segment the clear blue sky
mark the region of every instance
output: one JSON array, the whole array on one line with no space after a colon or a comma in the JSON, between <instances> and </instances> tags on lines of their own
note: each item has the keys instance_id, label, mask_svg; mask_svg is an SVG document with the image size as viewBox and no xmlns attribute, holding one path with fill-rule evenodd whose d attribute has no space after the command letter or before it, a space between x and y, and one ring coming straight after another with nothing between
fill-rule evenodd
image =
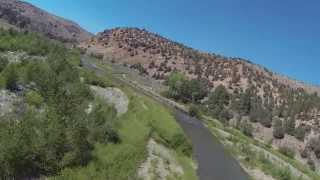
<instances>
[{"instance_id":1,"label":"clear blue sky","mask_svg":"<svg viewBox=\"0 0 320 180\"><path fill-rule=\"evenodd\" d=\"M320 85L320 0L201 0L196 1L192 0L26 0L48 11L77 22L86 29L94 33L109 28L122 26L135 27L142 27L200 50L218 53L227 56L233 56L245 58L279 73L287 75L296 79Z\"/></svg>"}]
</instances>

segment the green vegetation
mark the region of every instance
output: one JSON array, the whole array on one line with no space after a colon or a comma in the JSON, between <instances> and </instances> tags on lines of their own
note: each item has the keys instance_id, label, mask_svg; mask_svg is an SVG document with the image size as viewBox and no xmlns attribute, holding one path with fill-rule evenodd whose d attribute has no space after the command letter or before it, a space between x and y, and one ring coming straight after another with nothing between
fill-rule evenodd
<instances>
[{"instance_id":1,"label":"green vegetation","mask_svg":"<svg viewBox=\"0 0 320 180\"><path fill-rule=\"evenodd\" d=\"M27 91L26 98L25 96L26 102L30 105L32 105L38 108L41 106L44 101L43 97L38 93L36 91L32 91L32 90L28 92Z\"/></svg>"},{"instance_id":2,"label":"green vegetation","mask_svg":"<svg viewBox=\"0 0 320 180\"><path fill-rule=\"evenodd\" d=\"M9 64L7 62L1 63L2 70L1 74L4 84L3 88L13 92L25 100L26 104L15 106L14 112L5 116L0 118L0 163L2 164L0 168L0 179L19 179L27 177L50 176L58 173L63 169L71 167L84 166L93 159L92 153L94 146L98 143L106 144L119 143L120 139L114 126L115 112L113 108L94 99L86 83L81 82L78 68L70 63L75 62L76 55L58 44L33 34L1 30L0 43L0 50L5 51L24 51L31 55L46 55L46 60L34 60L31 58L23 61L13 62ZM89 102L95 102L92 113L88 114L84 111L87 109Z\"/></svg>"},{"instance_id":3,"label":"green vegetation","mask_svg":"<svg viewBox=\"0 0 320 180\"><path fill-rule=\"evenodd\" d=\"M288 147L282 146L284 147L280 147L279 150L279 152L283 154L288 157L293 159L295 155L295 152Z\"/></svg>"},{"instance_id":4,"label":"green vegetation","mask_svg":"<svg viewBox=\"0 0 320 180\"><path fill-rule=\"evenodd\" d=\"M46 38L30 32L21 33L16 31L12 29L6 30L0 29L0 51L22 51L26 52L31 55L47 55L52 49L52 45L54 43L50 40ZM62 46L59 42L54 44L57 45Z\"/></svg>"},{"instance_id":5,"label":"green vegetation","mask_svg":"<svg viewBox=\"0 0 320 180\"><path fill-rule=\"evenodd\" d=\"M168 96L173 99L181 101L185 103L190 102L194 102L192 103L198 102L205 97L208 93L208 88L206 84L206 83L199 79L199 80L194 79L192 80L187 80L187 79L182 73L176 72L172 72L168 78L167 77L166 83L169 87L169 91L167 93Z\"/></svg>"},{"instance_id":6,"label":"green vegetation","mask_svg":"<svg viewBox=\"0 0 320 180\"><path fill-rule=\"evenodd\" d=\"M263 144L257 141L251 139L253 131L252 123L259 123L268 128L273 127L273 133L274 137L280 139L284 138L285 134L289 134L295 136L298 140L303 140L306 133L311 129L306 125L295 126L296 122L296 118L302 114L306 116L311 109L319 105L319 98L314 95L310 95L303 91L298 92L281 89L284 94L284 99L288 99L285 104L279 105L275 105L274 99L268 95L261 97L257 95L258 93L256 88L252 86L244 90L235 89L233 90L228 89L222 85L215 87L214 91L207 94L205 101L200 101L184 100L186 96L183 96L183 86L184 82L190 82L182 74L174 72L168 77L167 84L169 88L167 96L176 100L182 101L184 103L191 103L190 106L193 114L194 109L199 109L198 113L212 117L219 120L219 124L208 121L207 123L215 125L219 129L225 130L232 135L231 141L235 144L229 149L242 149L237 146L252 144L256 145L271 153L290 164L310 177L317 179L319 177L309 168L303 165L294 159L294 152L288 148L284 147L277 150L272 149L271 144ZM278 179L294 179L290 174L286 168L281 168L253 154L253 163L248 163L253 167L257 167L269 174ZM315 165L309 157L308 163L311 168ZM234 152L235 156L246 156L241 152ZM229 119L233 119L232 123L233 127L229 127L230 124ZM318 151L313 147L307 150ZM226 139L218 134L221 139ZM315 144L316 141L310 143ZM276 170L278 167L279 171Z\"/></svg>"},{"instance_id":7,"label":"green vegetation","mask_svg":"<svg viewBox=\"0 0 320 180\"><path fill-rule=\"evenodd\" d=\"M174 118L168 110L154 101L133 92L132 90L122 86L121 89L124 89L130 100L129 111L118 119L117 118L119 134L122 143L114 144L97 144L93 154L94 160L90 162L87 167L67 169L62 172L60 176L53 178L56 179L98 179L115 179L119 180L131 178L135 179L136 177L137 168L146 158L146 148L148 139L152 137L157 141L176 151L177 152L176 157L181 165L183 166L184 172L182 179L186 180L197 179L195 172L192 166L192 161L190 157L191 147L183 134L182 130L175 121Z\"/></svg>"},{"instance_id":8,"label":"green vegetation","mask_svg":"<svg viewBox=\"0 0 320 180\"><path fill-rule=\"evenodd\" d=\"M245 135L249 137L252 137L253 127L251 123L247 121L242 121L238 123L237 128Z\"/></svg>"},{"instance_id":9,"label":"green vegetation","mask_svg":"<svg viewBox=\"0 0 320 180\"><path fill-rule=\"evenodd\" d=\"M84 82L87 84L93 85L94 86L98 86L103 88L107 87L111 87L114 86L112 82L107 78L99 77L101 76L96 76L96 74L94 72L90 71L81 70L80 73L82 78L83 77L84 78Z\"/></svg>"},{"instance_id":10,"label":"green vegetation","mask_svg":"<svg viewBox=\"0 0 320 180\"><path fill-rule=\"evenodd\" d=\"M193 117L198 117L199 118L201 116L199 107L193 104L191 106L190 104L189 111L189 115Z\"/></svg>"},{"instance_id":11,"label":"green vegetation","mask_svg":"<svg viewBox=\"0 0 320 180\"><path fill-rule=\"evenodd\" d=\"M7 59L3 57L0 57L0 72L2 72L4 70L8 63L9 63Z\"/></svg>"},{"instance_id":12,"label":"green vegetation","mask_svg":"<svg viewBox=\"0 0 320 180\"><path fill-rule=\"evenodd\" d=\"M224 86L220 85L215 90L215 91L210 93L208 101L206 102L207 108L207 113L211 115L213 117L220 120L222 122L226 124L231 118L232 115L227 108L228 104L229 106L230 97L231 97Z\"/></svg>"},{"instance_id":13,"label":"green vegetation","mask_svg":"<svg viewBox=\"0 0 320 180\"><path fill-rule=\"evenodd\" d=\"M3 73L5 78L5 87L10 90L13 91L17 89L18 81L18 69L16 65L15 64L11 64L9 65L5 68Z\"/></svg>"},{"instance_id":14,"label":"green vegetation","mask_svg":"<svg viewBox=\"0 0 320 180\"><path fill-rule=\"evenodd\" d=\"M274 122L273 136L278 139L280 139L284 138L284 134L285 132L284 130L282 121L280 119L276 119Z\"/></svg>"},{"instance_id":15,"label":"green vegetation","mask_svg":"<svg viewBox=\"0 0 320 180\"><path fill-rule=\"evenodd\" d=\"M267 174L271 175L276 179L287 179L289 176L289 180L300 180L299 177L294 177L291 173L286 166L281 165L281 167L279 163L274 163L267 158L271 155L257 151L257 149L253 147L255 146L268 153L291 165L312 179L320 179L319 175L303 164L292 158L295 154L289 150L285 149L287 148L276 150L269 145L253 139L244 135L242 132L231 127L226 127L219 121L203 115L203 118L208 125L211 131L221 142L225 144L228 150L236 157L241 157L240 160L245 166L252 168L256 168L260 169ZM229 134L231 136L226 136L225 133L221 133L220 130L221 130ZM232 142L230 143L226 143L224 142Z\"/></svg>"},{"instance_id":16,"label":"green vegetation","mask_svg":"<svg viewBox=\"0 0 320 180\"><path fill-rule=\"evenodd\" d=\"M138 95L130 89L117 83L119 88L125 91L130 98L129 112L120 117L116 117L116 109L93 95L90 90L89 85L96 85L102 87L114 86L114 81L108 73L105 77L101 77L81 67L79 51L75 49L71 50L65 48L61 44L28 32L22 33L11 30L0 30L0 51L4 53L11 50L14 54L17 51L27 52L29 58L15 62L10 62L4 58L0 58L0 87L14 93L22 99L24 103L15 106L15 111L0 118L0 175L0 179L19 179L37 177L50 177L54 179L126 179L136 177L138 167L146 158L146 146L149 139L153 138L158 142L175 151L175 158L183 168L185 174L180 179L192 180L197 179L191 157L192 149L182 130L175 121L170 112L159 104L143 96ZM42 56L41 60L37 60L34 56Z\"/></svg>"},{"instance_id":17,"label":"green vegetation","mask_svg":"<svg viewBox=\"0 0 320 180\"><path fill-rule=\"evenodd\" d=\"M182 73L174 72L168 76L166 83L169 87L169 91L165 95L181 102L188 104L192 107L191 110L200 109L202 113L218 120L227 126L232 125L248 136L252 136L252 131L253 129L250 123L259 123L267 128L273 128L273 137L279 139L283 139L286 134L295 136L297 140L304 141L306 135L310 132L311 128L308 124L302 123L298 126L295 125L298 118L301 122L308 119L312 119L313 110L320 108L320 98L315 94L309 94L301 89L288 89L283 87L279 89L280 98L275 100L267 86L262 88L264 89L264 95L259 95L259 90L256 86L252 85L245 89L238 88L234 89L229 87L228 89L223 85L218 85L213 91L209 93L208 88L210 83L203 81L198 77L198 79L188 80ZM318 154L317 150L313 148L307 148L308 151ZM312 153L307 153L305 157L310 159L308 156ZM229 120L233 120L231 125ZM314 167L310 161L311 167Z\"/></svg>"}]
</instances>

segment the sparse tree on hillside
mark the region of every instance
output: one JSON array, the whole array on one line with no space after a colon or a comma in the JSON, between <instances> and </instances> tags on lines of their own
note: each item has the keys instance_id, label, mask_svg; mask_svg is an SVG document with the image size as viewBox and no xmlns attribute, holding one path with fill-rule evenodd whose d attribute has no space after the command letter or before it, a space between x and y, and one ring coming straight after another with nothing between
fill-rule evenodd
<instances>
[{"instance_id":1,"label":"sparse tree on hillside","mask_svg":"<svg viewBox=\"0 0 320 180\"><path fill-rule=\"evenodd\" d=\"M8 66L5 70L6 87L6 88L12 91L15 91L17 89L18 81L19 75L18 77L17 67L13 64L12 64Z\"/></svg>"},{"instance_id":2,"label":"sparse tree on hillside","mask_svg":"<svg viewBox=\"0 0 320 180\"><path fill-rule=\"evenodd\" d=\"M2 72L4 70L8 63L8 59L4 58L5 57L0 57L0 72Z\"/></svg>"},{"instance_id":3,"label":"sparse tree on hillside","mask_svg":"<svg viewBox=\"0 0 320 180\"><path fill-rule=\"evenodd\" d=\"M251 123L247 121L241 121L239 127L240 131L246 135L247 136L252 137L253 127Z\"/></svg>"},{"instance_id":4,"label":"sparse tree on hillside","mask_svg":"<svg viewBox=\"0 0 320 180\"><path fill-rule=\"evenodd\" d=\"M295 119L294 117L291 117L287 118L284 122L284 124L285 132L290 135L294 136L295 132Z\"/></svg>"},{"instance_id":5,"label":"sparse tree on hillside","mask_svg":"<svg viewBox=\"0 0 320 180\"><path fill-rule=\"evenodd\" d=\"M274 121L273 128L273 136L278 139L280 139L284 138L284 130L282 122L280 119L276 118Z\"/></svg>"}]
</instances>

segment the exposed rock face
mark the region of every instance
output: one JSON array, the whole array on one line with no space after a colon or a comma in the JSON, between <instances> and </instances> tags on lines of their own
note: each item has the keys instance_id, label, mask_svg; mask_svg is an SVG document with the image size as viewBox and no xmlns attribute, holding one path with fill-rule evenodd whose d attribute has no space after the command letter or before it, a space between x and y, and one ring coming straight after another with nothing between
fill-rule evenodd
<instances>
[{"instance_id":1,"label":"exposed rock face","mask_svg":"<svg viewBox=\"0 0 320 180\"><path fill-rule=\"evenodd\" d=\"M0 93L0 117L10 113L13 112L14 104L18 102L18 98L15 94L10 92L6 90L1 90Z\"/></svg>"},{"instance_id":2,"label":"exposed rock face","mask_svg":"<svg viewBox=\"0 0 320 180\"><path fill-rule=\"evenodd\" d=\"M115 106L115 107L117 111L117 115L119 116L127 112L129 103L129 100L125 93L123 93L120 89L116 88L103 88L95 86L91 86L91 89L99 96L105 100L109 103Z\"/></svg>"},{"instance_id":3,"label":"exposed rock face","mask_svg":"<svg viewBox=\"0 0 320 180\"><path fill-rule=\"evenodd\" d=\"M170 151L170 150L163 146L157 143L152 139L149 141L147 146L148 154L147 160L141 165L138 171L138 177L144 180L149 180L156 179L160 180L173 179L180 179L181 177L184 173L182 168L177 162L177 161Z\"/></svg>"},{"instance_id":4,"label":"exposed rock face","mask_svg":"<svg viewBox=\"0 0 320 180\"><path fill-rule=\"evenodd\" d=\"M20 29L32 31L40 33L47 36L51 38L67 42L78 42L83 41L89 39L92 35L88 32L83 29L77 24L73 22L51 14L32 5L28 3L17 0L0 0L0 19L4 22L14 26Z\"/></svg>"}]
</instances>

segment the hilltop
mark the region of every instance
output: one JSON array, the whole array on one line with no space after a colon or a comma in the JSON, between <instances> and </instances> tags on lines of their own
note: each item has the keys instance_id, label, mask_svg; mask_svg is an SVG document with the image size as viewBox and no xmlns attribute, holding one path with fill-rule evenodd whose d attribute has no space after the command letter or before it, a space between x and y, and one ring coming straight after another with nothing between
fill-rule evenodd
<instances>
[{"instance_id":1,"label":"hilltop","mask_svg":"<svg viewBox=\"0 0 320 180\"><path fill-rule=\"evenodd\" d=\"M27 30L35 32L40 33L53 39L60 40L66 42L78 42L86 40L90 38L93 35L82 28L77 24L69 20L53 15L26 2L21 1L17 0L0 0L0 22L1 26L23 30Z\"/></svg>"}]
</instances>

